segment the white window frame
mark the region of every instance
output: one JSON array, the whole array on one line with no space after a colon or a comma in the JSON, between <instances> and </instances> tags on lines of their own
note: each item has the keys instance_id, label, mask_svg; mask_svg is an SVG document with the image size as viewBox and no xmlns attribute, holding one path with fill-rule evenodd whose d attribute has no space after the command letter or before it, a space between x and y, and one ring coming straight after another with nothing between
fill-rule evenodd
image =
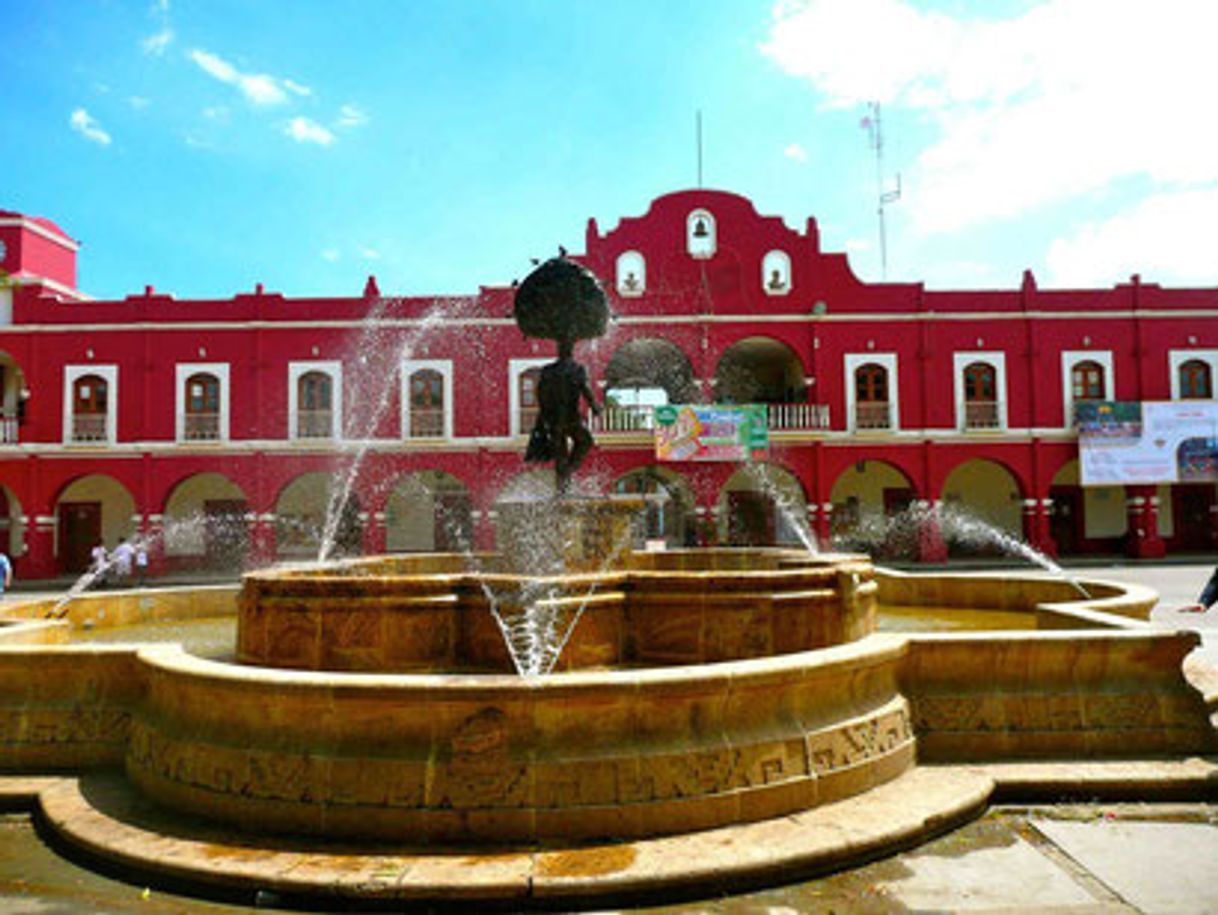
<instances>
[{"instance_id":1,"label":"white window frame","mask_svg":"<svg viewBox=\"0 0 1218 915\"><path fill-rule=\"evenodd\" d=\"M954 381L954 395L956 410L956 426L958 430L971 432L1002 431L1008 429L1007 412L1007 384L1005 366L1005 353L998 351L967 351L953 353ZM984 363L993 368L996 376L995 394L998 408L998 427L988 429L966 427L965 388L963 374L966 367L975 363Z\"/></svg>"},{"instance_id":2,"label":"white window frame","mask_svg":"<svg viewBox=\"0 0 1218 915\"><path fill-rule=\"evenodd\" d=\"M532 430L520 430L519 425L520 400L519 395L519 378L526 371L535 367L543 367L554 361L553 359L539 358L509 359L509 433L512 437L527 434Z\"/></svg>"},{"instance_id":3,"label":"white window frame","mask_svg":"<svg viewBox=\"0 0 1218 915\"><path fill-rule=\"evenodd\" d=\"M407 359L402 361L400 370L401 430L401 438L408 441L425 440L412 438L409 434L411 413L410 378L417 371L429 369L439 372L442 377L443 419L443 438L450 441L453 436L453 389L452 385L453 373L451 360L421 360Z\"/></svg>"},{"instance_id":4,"label":"white window frame","mask_svg":"<svg viewBox=\"0 0 1218 915\"><path fill-rule=\"evenodd\" d=\"M869 363L876 363L886 369L888 377L890 414L891 420L889 428L858 430L862 434L873 434L880 435L895 432L900 429L898 358L897 353L886 353L868 352L859 354L849 353L844 355L844 376L846 400L846 429L851 432L856 431L856 398L855 373L857 369Z\"/></svg>"},{"instance_id":5,"label":"white window frame","mask_svg":"<svg viewBox=\"0 0 1218 915\"><path fill-rule=\"evenodd\" d=\"M342 363L336 359L322 361L294 361L288 363L288 439L292 441L316 442L321 441L341 441L343 437L343 410ZM298 381L303 375L314 371L329 374L332 385L332 410L333 418L332 435L330 439L324 439L308 437L302 439L298 434Z\"/></svg>"},{"instance_id":6,"label":"white window frame","mask_svg":"<svg viewBox=\"0 0 1218 915\"><path fill-rule=\"evenodd\" d=\"M105 380L107 387L107 406L105 430L105 444L115 444L117 440L118 388L118 366L114 364L98 365L64 365L64 388L62 421L63 443L73 445L95 445L100 443L77 442L72 438L74 397L74 385L77 380L88 375L97 375Z\"/></svg>"},{"instance_id":7,"label":"white window frame","mask_svg":"<svg viewBox=\"0 0 1218 915\"><path fill-rule=\"evenodd\" d=\"M220 385L218 431L220 442L227 442L230 437L230 363L178 363L175 368L176 389L175 396L175 435L177 443L186 443L185 434L186 402L185 385L188 378L199 373L211 374L217 378ZM188 444L199 444L192 439Z\"/></svg>"},{"instance_id":8,"label":"white window frame","mask_svg":"<svg viewBox=\"0 0 1218 915\"><path fill-rule=\"evenodd\" d=\"M1194 349L1190 350L1168 350L1171 400L1180 400L1179 368L1185 363L1194 360L1204 362L1209 366L1211 376L1212 394L1218 389L1218 349Z\"/></svg>"},{"instance_id":9,"label":"white window frame","mask_svg":"<svg viewBox=\"0 0 1218 915\"><path fill-rule=\"evenodd\" d=\"M1064 412L1063 428L1068 430L1073 428L1073 412L1072 371L1075 365L1081 362L1090 361L1098 363L1104 370L1104 400L1110 401L1114 399L1115 380L1113 368L1113 355L1111 351L1074 350L1061 352L1063 408Z\"/></svg>"},{"instance_id":10,"label":"white window frame","mask_svg":"<svg viewBox=\"0 0 1218 915\"><path fill-rule=\"evenodd\" d=\"M793 288L793 275L790 255L786 251L779 249L771 249L764 254L761 263L761 286L766 295L773 296L782 296L789 295ZM770 288L767 270L772 269L775 264L781 264L783 274L785 278L785 285L779 289Z\"/></svg>"}]
</instances>

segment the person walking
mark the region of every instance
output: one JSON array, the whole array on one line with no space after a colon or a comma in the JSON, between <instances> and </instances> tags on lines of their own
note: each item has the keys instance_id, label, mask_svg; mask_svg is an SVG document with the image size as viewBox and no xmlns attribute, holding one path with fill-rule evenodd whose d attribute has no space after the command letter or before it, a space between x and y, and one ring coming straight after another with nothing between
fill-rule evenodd
<instances>
[{"instance_id":1,"label":"person walking","mask_svg":"<svg viewBox=\"0 0 1218 915\"><path fill-rule=\"evenodd\" d=\"M1218 566L1214 571L1199 595L1197 602L1180 607L1182 612L1205 612L1218 603Z\"/></svg>"},{"instance_id":2,"label":"person walking","mask_svg":"<svg viewBox=\"0 0 1218 915\"><path fill-rule=\"evenodd\" d=\"M4 553L0 552L0 586L0 598L12 586L13 573L12 564L8 556Z\"/></svg>"},{"instance_id":3,"label":"person walking","mask_svg":"<svg viewBox=\"0 0 1218 915\"><path fill-rule=\"evenodd\" d=\"M114 550L111 558L115 569L117 584L129 584L135 552L133 547L127 539L123 538Z\"/></svg>"},{"instance_id":4,"label":"person walking","mask_svg":"<svg viewBox=\"0 0 1218 915\"><path fill-rule=\"evenodd\" d=\"M100 540L91 550L91 566L90 570L93 575L93 584L101 588L106 582L110 561L106 548Z\"/></svg>"},{"instance_id":5,"label":"person walking","mask_svg":"<svg viewBox=\"0 0 1218 915\"><path fill-rule=\"evenodd\" d=\"M146 547L141 543L137 548L135 554L135 564L137 572L137 585L144 588L148 565L148 555Z\"/></svg>"}]
</instances>

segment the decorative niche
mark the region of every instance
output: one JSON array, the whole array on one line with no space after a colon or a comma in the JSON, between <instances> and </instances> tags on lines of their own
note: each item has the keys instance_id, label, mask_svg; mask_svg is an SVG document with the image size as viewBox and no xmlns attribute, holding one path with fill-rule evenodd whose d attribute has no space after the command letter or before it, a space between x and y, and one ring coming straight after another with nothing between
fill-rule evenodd
<instances>
[{"instance_id":1,"label":"decorative niche","mask_svg":"<svg viewBox=\"0 0 1218 915\"><path fill-rule=\"evenodd\" d=\"M697 259L709 259L715 255L717 248L717 228L714 216L708 211L704 209L696 209L687 215L687 250L690 256Z\"/></svg>"}]
</instances>

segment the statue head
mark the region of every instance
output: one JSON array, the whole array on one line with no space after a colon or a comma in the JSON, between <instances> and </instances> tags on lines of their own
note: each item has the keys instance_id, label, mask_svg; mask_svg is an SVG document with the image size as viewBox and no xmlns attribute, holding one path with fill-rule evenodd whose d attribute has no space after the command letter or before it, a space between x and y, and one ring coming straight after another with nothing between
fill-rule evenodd
<instances>
[{"instance_id":1,"label":"statue head","mask_svg":"<svg viewBox=\"0 0 1218 915\"><path fill-rule=\"evenodd\" d=\"M577 340L599 337L605 333L609 314L607 298L597 279L587 268L563 257L557 257L546 261L529 274L517 289L514 302L513 314L518 326L526 336L551 339L570 346Z\"/></svg>"}]
</instances>

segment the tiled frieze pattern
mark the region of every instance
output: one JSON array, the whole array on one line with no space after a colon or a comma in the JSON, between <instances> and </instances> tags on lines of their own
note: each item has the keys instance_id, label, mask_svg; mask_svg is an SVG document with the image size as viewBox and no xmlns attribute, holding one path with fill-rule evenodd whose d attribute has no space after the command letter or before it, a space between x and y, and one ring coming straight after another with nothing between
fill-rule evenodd
<instances>
[{"instance_id":1,"label":"tiled frieze pattern","mask_svg":"<svg viewBox=\"0 0 1218 915\"><path fill-rule=\"evenodd\" d=\"M910 699L921 758L932 760L984 760L1010 758L1136 756L1186 752L1211 752L1218 748L1202 697L1182 675L1182 659L1196 644L1196 637L1186 633L1114 632L1098 635L1091 630L1066 633L1058 631L1023 635L992 634L983 639L972 636L913 636L902 679L903 689Z\"/></svg>"},{"instance_id":2,"label":"tiled frieze pattern","mask_svg":"<svg viewBox=\"0 0 1218 915\"><path fill-rule=\"evenodd\" d=\"M151 678L147 704L133 725L126 766L132 781L165 805L240 825L257 822L261 828L382 839L520 841L559 836L648 836L772 817L858 793L899 775L914 763L913 736L907 702L895 692L901 642L880 637L874 645L817 662L810 656L733 665L733 670L704 678L616 674L586 675L585 682L538 689L505 678L499 690L445 690L436 677L378 678L336 689L334 677L298 675L260 693L259 705L247 708L244 684L216 674L215 665L181 655L162 662Z\"/></svg>"}]
</instances>

